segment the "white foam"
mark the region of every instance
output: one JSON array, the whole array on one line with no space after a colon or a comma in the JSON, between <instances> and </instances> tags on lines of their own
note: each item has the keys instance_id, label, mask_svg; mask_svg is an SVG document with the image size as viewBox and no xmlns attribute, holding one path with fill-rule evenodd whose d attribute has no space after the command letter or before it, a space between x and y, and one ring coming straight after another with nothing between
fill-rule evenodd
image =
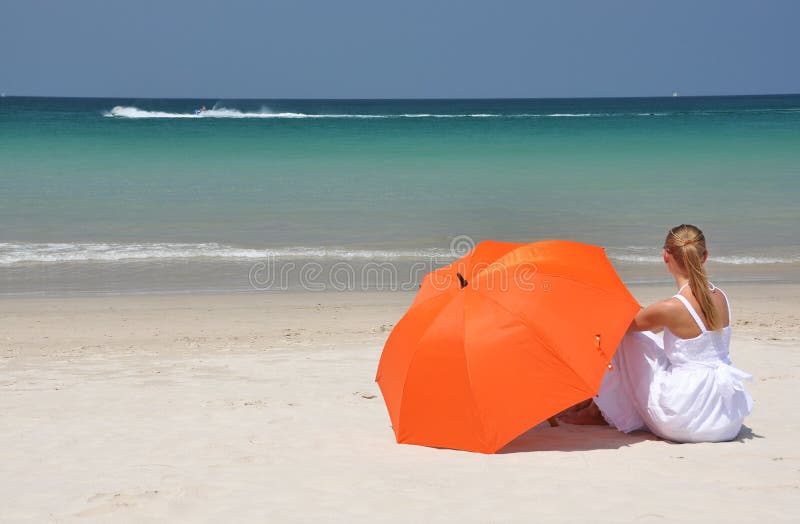
<instances>
[{"instance_id":1,"label":"white foam","mask_svg":"<svg viewBox=\"0 0 800 524\"><path fill-rule=\"evenodd\" d=\"M800 263L800 254L795 255L779 256L730 255L724 256L710 256L708 262L731 265L754 265L777 264L789 264ZM652 253L661 251L653 248L634 246L629 246L625 248L611 248L606 250L609 258L616 261L649 264L662 264L663 260L661 256Z\"/></svg>"},{"instance_id":2,"label":"white foam","mask_svg":"<svg viewBox=\"0 0 800 524\"><path fill-rule=\"evenodd\" d=\"M235 109L221 108L214 108L198 113L179 113L143 110L135 107L123 106L116 106L104 115L110 117L131 118L135 119L148 118L182 118L193 119L214 118L232 118L236 119L247 118L313 118L317 117L340 118L350 116L370 117L370 115L309 115L301 113L294 113L290 112L276 113L266 110L262 110L255 112L243 112Z\"/></svg>"},{"instance_id":3,"label":"white foam","mask_svg":"<svg viewBox=\"0 0 800 524\"><path fill-rule=\"evenodd\" d=\"M272 258L281 259L307 259L324 261L351 260L414 260L434 258L441 261L453 260L454 256L449 250L433 248L417 249L362 249L318 246L314 247L303 246L273 247L263 249L239 247L215 243L98 243L79 242L75 243L0 243L0 265L8 265L32 263L110 262L161 260L188 260L193 259L240 260ZM800 254L783 256L757 256L742 254L710 257L710 262L735 265L790 264L800 263ZM607 252L610 259L615 261L648 264L661 264L663 259L649 247L630 246L623 248L608 248Z\"/></svg>"},{"instance_id":4,"label":"white foam","mask_svg":"<svg viewBox=\"0 0 800 524\"><path fill-rule=\"evenodd\" d=\"M576 114L568 113L554 113L552 114L548 114L543 116L552 117L582 117L603 116L610 116L606 113L580 113Z\"/></svg>"},{"instance_id":5,"label":"white foam","mask_svg":"<svg viewBox=\"0 0 800 524\"><path fill-rule=\"evenodd\" d=\"M451 258L448 251L437 249L405 250L371 250L328 247L287 247L259 249L234 247L216 243L134 243L130 244L114 243L0 243L0 265L7 265L32 263L97 262L121 262L128 261L206 259L231 260L262 259L272 257L280 259L365 260L388 260L430 258Z\"/></svg>"},{"instance_id":6,"label":"white foam","mask_svg":"<svg viewBox=\"0 0 800 524\"><path fill-rule=\"evenodd\" d=\"M432 113L374 114L344 113L324 113L320 114L293 112L274 112L268 108L263 107L257 111L245 111L217 106L199 113L181 113L143 110L134 106L116 106L103 114L107 117L138 119L149 119L162 118L185 119L223 118L234 119L412 119L418 118L443 119L457 118L461 119L478 118L576 118L636 116L641 117L657 117L675 115L703 115L736 112L728 110L713 111L705 110L692 110L671 112L603 113L552 113L548 114L526 113L501 114L485 113L442 114ZM795 108L775 109L766 108L762 109L740 110L747 112L773 112L790 113L800 110Z\"/></svg>"},{"instance_id":7,"label":"white foam","mask_svg":"<svg viewBox=\"0 0 800 524\"><path fill-rule=\"evenodd\" d=\"M647 263L657 263L662 261L661 257L652 256L648 256L628 254L619 254L613 255L609 254L610 259L624 262Z\"/></svg>"},{"instance_id":8,"label":"white foam","mask_svg":"<svg viewBox=\"0 0 800 524\"><path fill-rule=\"evenodd\" d=\"M759 264L790 264L800 262L800 255L796 256L790 257L765 257L743 256L733 256L709 257L709 261L724 264L742 265Z\"/></svg>"},{"instance_id":9,"label":"white foam","mask_svg":"<svg viewBox=\"0 0 800 524\"><path fill-rule=\"evenodd\" d=\"M529 113L509 114L479 113L445 114L429 113L373 114L359 114L333 113L315 114L291 112L274 112L266 108L262 108L258 111L243 111L221 107L215 107L199 113L180 113L157 111L150 111L131 106L115 106L109 111L105 112L103 116L110 117L136 119L154 119L163 118L186 119L221 118L236 119L425 119L516 118L562 118L615 116L608 113L564 113L542 114Z\"/></svg>"},{"instance_id":10,"label":"white foam","mask_svg":"<svg viewBox=\"0 0 800 524\"><path fill-rule=\"evenodd\" d=\"M103 115L107 117L138 119L151 119L164 118L187 119L220 118L241 119L254 118L269 119L380 119L405 118L499 118L507 115L482 113L470 114L436 114L430 113L406 114L314 114L291 112L273 112L266 108L256 111L248 112L221 107L217 107L197 113L180 113L144 110L131 106L116 106Z\"/></svg>"}]
</instances>

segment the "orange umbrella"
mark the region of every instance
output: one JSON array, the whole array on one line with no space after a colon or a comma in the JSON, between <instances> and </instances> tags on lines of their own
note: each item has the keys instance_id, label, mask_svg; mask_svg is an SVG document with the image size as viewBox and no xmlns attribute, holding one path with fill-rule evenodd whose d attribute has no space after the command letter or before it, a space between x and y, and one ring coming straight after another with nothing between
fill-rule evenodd
<instances>
[{"instance_id":1,"label":"orange umbrella","mask_svg":"<svg viewBox=\"0 0 800 524\"><path fill-rule=\"evenodd\" d=\"M492 453L538 423L572 405L595 395L615 350L639 306L619 278L600 247L568 241L544 241L526 245L485 241L455 263L427 274L411 307L392 331L383 350L376 378L386 403L397 442Z\"/></svg>"}]
</instances>

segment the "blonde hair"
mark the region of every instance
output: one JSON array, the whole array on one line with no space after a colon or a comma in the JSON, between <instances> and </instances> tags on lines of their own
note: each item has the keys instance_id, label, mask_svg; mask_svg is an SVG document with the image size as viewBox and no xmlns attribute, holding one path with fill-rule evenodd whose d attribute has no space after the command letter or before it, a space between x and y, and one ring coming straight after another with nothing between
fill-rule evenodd
<instances>
[{"instance_id":1,"label":"blonde hair","mask_svg":"<svg viewBox=\"0 0 800 524\"><path fill-rule=\"evenodd\" d=\"M703 257L707 254L705 238L702 231L694 225L682 224L669 230L664 247L674 258L679 267L688 272L690 289L700 305L701 310L708 324L709 329L716 330L721 328L721 319L713 304L707 276L703 264Z\"/></svg>"}]
</instances>

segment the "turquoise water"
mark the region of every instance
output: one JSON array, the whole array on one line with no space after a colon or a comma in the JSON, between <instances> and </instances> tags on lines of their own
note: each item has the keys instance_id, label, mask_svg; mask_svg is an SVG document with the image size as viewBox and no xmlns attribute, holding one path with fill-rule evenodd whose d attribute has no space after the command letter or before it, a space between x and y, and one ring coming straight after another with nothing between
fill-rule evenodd
<instances>
[{"instance_id":1,"label":"turquoise water","mask_svg":"<svg viewBox=\"0 0 800 524\"><path fill-rule=\"evenodd\" d=\"M248 289L247 268L267 254L279 260L313 260L325 266L340 261L404 261L427 256L447 257L453 237L529 241L547 238L567 238L603 245L625 276L648 275L658 266L658 248L668 227L686 221L706 229L717 271L732 278L784 278L800 264L800 212L796 203L800 188L800 95L790 96L551 100L310 101L298 100L155 100L0 98L0 293ZM204 105L210 110L195 116L194 111Z\"/></svg>"}]
</instances>

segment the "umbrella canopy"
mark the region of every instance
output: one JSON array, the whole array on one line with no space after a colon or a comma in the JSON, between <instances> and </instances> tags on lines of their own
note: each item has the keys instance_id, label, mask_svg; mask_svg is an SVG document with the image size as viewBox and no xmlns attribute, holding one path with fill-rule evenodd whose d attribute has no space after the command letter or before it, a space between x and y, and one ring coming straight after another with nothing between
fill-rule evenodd
<instances>
[{"instance_id":1,"label":"umbrella canopy","mask_svg":"<svg viewBox=\"0 0 800 524\"><path fill-rule=\"evenodd\" d=\"M391 332L381 355L376 378L384 398L397 442L493 453L525 431L562 410L596 394L616 348L640 306L624 286L600 247L557 240L525 244L484 241L459 261L427 274L411 307Z\"/></svg>"}]
</instances>

